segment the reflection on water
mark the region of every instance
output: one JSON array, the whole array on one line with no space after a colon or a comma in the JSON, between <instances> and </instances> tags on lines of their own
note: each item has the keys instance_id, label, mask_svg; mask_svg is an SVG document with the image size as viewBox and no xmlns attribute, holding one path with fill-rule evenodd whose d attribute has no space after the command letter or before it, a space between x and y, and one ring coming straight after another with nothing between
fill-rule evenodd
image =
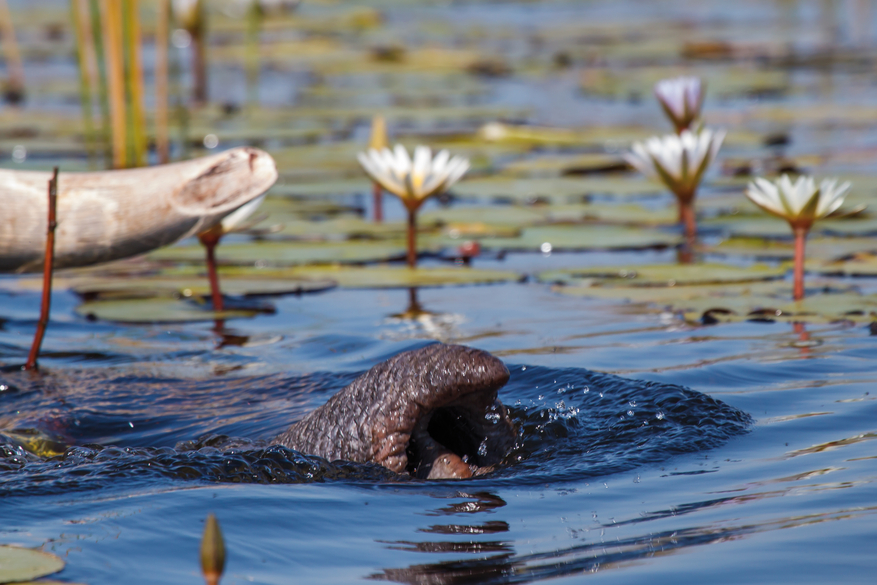
<instances>
[{"instance_id":1,"label":"reflection on water","mask_svg":"<svg viewBox=\"0 0 877 585\"><path fill-rule=\"evenodd\" d=\"M389 316L386 323L402 327L399 331L390 334L391 337L404 339L426 337L446 342L460 337L461 333L459 326L466 320L461 313L440 313L427 310L420 302L418 298L418 288L408 288L408 303L404 311Z\"/></svg>"},{"instance_id":2,"label":"reflection on water","mask_svg":"<svg viewBox=\"0 0 877 585\"><path fill-rule=\"evenodd\" d=\"M531 554L505 553L479 559L411 565L405 568L389 568L380 573L372 574L368 578L402 583L456 585L472 583L489 584L526 583L570 575L593 573L622 568L632 562L680 552L696 547L735 540L762 532L789 529L841 520L872 517L877 513L877 506L787 518L780 518L755 523L731 522L699 527L692 527L628 538L607 540L582 533L580 539L593 541L548 552ZM445 552L418 546L417 552Z\"/></svg>"}]
</instances>

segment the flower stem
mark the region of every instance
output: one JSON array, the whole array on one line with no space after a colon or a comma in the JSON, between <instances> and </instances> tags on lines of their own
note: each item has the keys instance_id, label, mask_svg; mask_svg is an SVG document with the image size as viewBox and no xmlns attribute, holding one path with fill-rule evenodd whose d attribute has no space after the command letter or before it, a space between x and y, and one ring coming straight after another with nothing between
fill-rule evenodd
<instances>
[{"instance_id":1,"label":"flower stem","mask_svg":"<svg viewBox=\"0 0 877 585\"><path fill-rule=\"evenodd\" d=\"M213 305L214 312L222 312L224 309L224 304L219 282L215 257L215 249L221 239L221 235L210 230L199 235L199 240L206 250L206 267L210 286Z\"/></svg>"},{"instance_id":2,"label":"flower stem","mask_svg":"<svg viewBox=\"0 0 877 585\"><path fill-rule=\"evenodd\" d=\"M383 219L382 198L383 192L382 188L380 184L374 181L373 186L374 208L374 219L375 223L381 223Z\"/></svg>"},{"instance_id":3,"label":"flower stem","mask_svg":"<svg viewBox=\"0 0 877 585\"><path fill-rule=\"evenodd\" d=\"M796 302L804 298L804 267L805 243L808 229L803 227L794 227L795 247L794 253L793 292L793 297Z\"/></svg>"},{"instance_id":4,"label":"flower stem","mask_svg":"<svg viewBox=\"0 0 877 585\"><path fill-rule=\"evenodd\" d=\"M416 238L416 209L408 209L408 220L407 243L407 263L410 268L415 268L417 261Z\"/></svg>"},{"instance_id":5,"label":"flower stem","mask_svg":"<svg viewBox=\"0 0 877 585\"><path fill-rule=\"evenodd\" d=\"M687 246L693 247L696 239L696 218L693 204L691 201L685 202L680 201L680 221L683 223L685 236Z\"/></svg>"},{"instance_id":6,"label":"flower stem","mask_svg":"<svg viewBox=\"0 0 877 585\"><path fill-rule=\"evenodd\" d=\"M48 182L48 214L47 223L46 246L44 261L43 285L40 315L33 341L24 370L33 370L37 368L37 360L48 323L50 310L53 273L57 204L57 193L58 167L54 167L52 179Z\"/></svg>"}]
</instances>

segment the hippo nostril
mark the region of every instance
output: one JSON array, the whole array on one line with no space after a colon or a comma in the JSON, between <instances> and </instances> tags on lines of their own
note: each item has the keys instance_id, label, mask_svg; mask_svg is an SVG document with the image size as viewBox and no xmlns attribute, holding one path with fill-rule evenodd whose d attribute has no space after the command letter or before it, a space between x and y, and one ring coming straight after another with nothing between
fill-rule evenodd
<instances>
[{"instance_id":1,"label":"hippo nostril","mask_svg":"<svg viewBox=\"0 0 877 585\"><path fill-rule=\"evenodd\" d=\"M471 421L472 414L460 408L438 408L432 415L427 428L429 435L438 443L442 445L460 457L463 461L480 466L479 447L485 439L477 430Z\"/></svg>"}]
</instances>

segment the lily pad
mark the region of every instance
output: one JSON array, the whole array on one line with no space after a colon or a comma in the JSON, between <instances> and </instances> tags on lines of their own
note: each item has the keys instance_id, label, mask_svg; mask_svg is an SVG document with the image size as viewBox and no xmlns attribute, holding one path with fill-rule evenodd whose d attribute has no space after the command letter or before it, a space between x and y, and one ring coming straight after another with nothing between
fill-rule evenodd
<instances>
[{"instance_id":1,"label":"lily pad","mask_svg":"<svg viewBox=\"0 0 877 585\"><path fill-rule=\"evenodd\" d=\"M176 323L222 320L252 317L266 311L258 309L236 309L230 308L223 311L212 311L209 304L205 302L200 303L193 299L177 299L161 297L130 299L132 298L98 300L86 302L76 307L75 312L79 315L91 320L100 320L121 323L143 324L154 323Z\"/></svg>"},{"instance_id":2,"label":"lily pad","mask_svg":"<svg viewBox=\"0 0 877 585\"><path fill-rule=\"evenodd\" d=\"M65 564L63 560L52 554L36 550L11 546L0 545L0 583L7 583L27 581L58 572L64 568Z\"/></svg>"},{"instance_id":3,"label":"lily pad","mask_svg":"<svg viewBox=\"0 0 877 585\"><path fill-rule=\"evenodd\" d=\"M792 239L782 241L758 238L730 238L703 250L711 254L728 255L735 255L760 259L791 259L794 254ZM877 251L877 240L870 238L841 238L820 237L807 239L806 256L809 263L817 260L824 261L835 260L853 254L864 252Z\"/></svg>"},{"instance_id":4,"label":"lily pad","mask_svg":"<svg viewBox=\"0 0 877 585\"><path fill-rule=\"evenodd\" d=\"M807 270L814 270L822 274L830 275L857 276L870 277L877 276L877 255L870 253L860 253L848 258L841 260L826 262L819 265L812 265L808 263Z\"/></svg>"},{"instance_id":5,"label":"lily pad","mask_svg":"<svg viewBox=\"0 0 877 585\"><path fill-rule=\"evenodd\" d=\"M553 225L529 227L522 230L521 236L516 238L484 238L479 240L482 248L513 251L546 251L616 249L641 249L674 246L681 241L680 235L655 229L600 225Z\"/></svg>"},{"instance_id":6,"label":"lily pad","mask_svg":"<svg viewBox=\"0 0 877 585\"><path fill-rule=\"evenodd\" d=\"M157 296L190 297L195 296L205 297L210 294L209 284L206 277L198 278L183 276L153 276L153 277L102 279L89 279L71 286L72 291L89 299L126 298L147 298ZM261 279L256 277L247 279L231 278L222 278L220 284L223 294L252 296L298 294L324 291L335 287L334 281L328 280L287 279L280 281L273 279Z\"/></svg>"},{"instance_id":7,"label":"lily pad","mask_svg":"<svg viewBox=\"0 0 877 585\"><path fill-rule=\"evenodd\" d=\"M542 178L511 178L500 175L495 177L464 180L452 189L454 195L462 199L512 201L524 201L541 200L557 203L579 202L590 196L626 197L639 196L651 197L668 193L666 189L654 182L631 174L627 175L574 178L564 177Z\"/></svg>"},{"instance_id":8,"label":"lily pad","mask_svg":"<svg viewBox=\"0 0 877 585\"><path fill-rule=\"evenodd\" d=\"M236 264L268 266L345 263L362 263L405 258L406 250L404 243L400 241L331 241L329 242L260 242L223 244L217 247L216 252L217 261L221 264ZM204 249L200 246L176 246L158 250L149 254L148 258L159 261L170 261L192 263L202 263L204 259ZM419 242L419 252L438 252L437 247L430 247L424 242Z\"/></svg>"},{"instance_id":9,"label":"lily pad","mask_svg":"<svg viewBox=\"0 0 877 585\"><path fill-rule=\"evenodd\" d=\"M583 90L593 94L617 96L626 98L650 96L654 85L658 80L685 75L695 75L705 79L708 94L722 96L775 94L787 91L790 87L790 75L784 71L769 71L741 65L723 66L712 63L708 66L692 67L674 67L618 68L590 69L582 76L581 85Z\"/></svg>"},{"instance_id":10,"label":"lily pad","mask_svg":"<svg viewBox=\"0 0 877 585\"><path fill-rule=\"evenodd\" d=\"M549 154L538 156L531 156L524 159L507 164L501 171L505 174L509 174L536 177L537 176L545 177L626 171L629 167L625 160L619 155L596 153L587 153L585 154Z\"/></svg>"},{"instance_id":11,"label":"lily pad","mask_svg":"<svg viewBox=\"0 0 877 585\"><path fill-rule=\"evenodd\" d=\"M551 290L565 295L628 301L649 305L683 315L686 320L713 323L723 321L745 321L749 320L826 322L842 320L869 322L877 320L877 295L861 295L852 288L836 289L814 286L814 282L808 282L808 295L801 301L797 302L791 299L792 283L784 281L758 281L760 282L662 287L620 286L570 286L556 285Z\"/></svg>"},{"instance_id":12,"label":"lily pad","mask_svg":"<svg viewBox=\"0 0 877 585\"><path fill-rule=\"evenodd\" d=\"M259 270L258 274L280 279L293 278L301 278L336 281L343 288L391 288L436 287L460 285L483 284L519 281L522 275L509 271L489 270L464 267L420 267L413 269L403 266L376 265L372 266L311 266L276 269ZM252 268L230 268L222 271L222 274L231 274L241 277L254 272Z\"/></svg>"},{"instance_id":13,"label":"lily pad","mask_svg":"<svg viewBox=\"0 0 877 585\"><path fill-rule=\"evenodd\" d=\"M662 264L657 265L586 267L588 268L546 271L537 275L537 279L541 282L556 284L575 285L590 284L596 286L605 286L620 285L628 287L636 286L651 287L669 287L708 284L748 282L781 278L786 272L786 267L771 267L764 265L756 265L745 268L721 264Z\"/></svg>"}]
</instances>

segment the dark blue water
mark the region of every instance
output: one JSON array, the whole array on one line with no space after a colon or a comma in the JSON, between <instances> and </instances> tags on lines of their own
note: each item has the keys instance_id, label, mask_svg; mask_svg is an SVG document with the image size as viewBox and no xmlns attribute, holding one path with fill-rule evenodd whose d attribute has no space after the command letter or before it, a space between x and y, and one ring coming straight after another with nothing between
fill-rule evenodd
<instances>
[{"instance_id":1,"label":"dark blue water","mask_svg":"<svg viewBox=\"0 0 877 585\"><path fill-rule=\"evenodd\" d=\"M43 547L67 558L64 578L92 583L112 582L122 573L133 582L190 582L197 577L196 551L205 515L214 511L222 523L229 552L228 582L280 582L292 576L307 582L347 582L371 577L399 582L502 583L588 575L631 582L671 579L694 583L703 579L825 582L844 564L848 582L869 582L875 521L875 421L873 339L865 326L808 325L808 344L789 324L753 323L700 327L655 315L624 314L607 303L556 296L540 285L513 285L420 291L420 301L435 315L458 315L446 337L505 355L513 376L501 395L522 431L514 455L492 475L461 482L424 482L395 477L376 467L324 461L262 443L323 401L369 365L436 335L421 322L401 322L392 317L407 300L407 291L334 291L309 297L277 299L278 315L233 322L234 331L263 343L215 348L219 340L208 325L120 328L98 335L88 323L64 325L48 338L50 348L64 336L89 336L108 348L121 335L143 341L121 366L113 355L94 356L91 368L64 366L65 361L84 362L77 351L45 360L43 377L5 373L3 432L27 430L54 441L63 454L44 459L8 446L2 454L0 493L4 542ZM7 348L28 323L10 318L2 335ZM324 325L302 328L301 312ZM497 294L510 299L509 307L496 306ZM514 306L543 307L523 314Z\"/></svg>"}]
</instances>

